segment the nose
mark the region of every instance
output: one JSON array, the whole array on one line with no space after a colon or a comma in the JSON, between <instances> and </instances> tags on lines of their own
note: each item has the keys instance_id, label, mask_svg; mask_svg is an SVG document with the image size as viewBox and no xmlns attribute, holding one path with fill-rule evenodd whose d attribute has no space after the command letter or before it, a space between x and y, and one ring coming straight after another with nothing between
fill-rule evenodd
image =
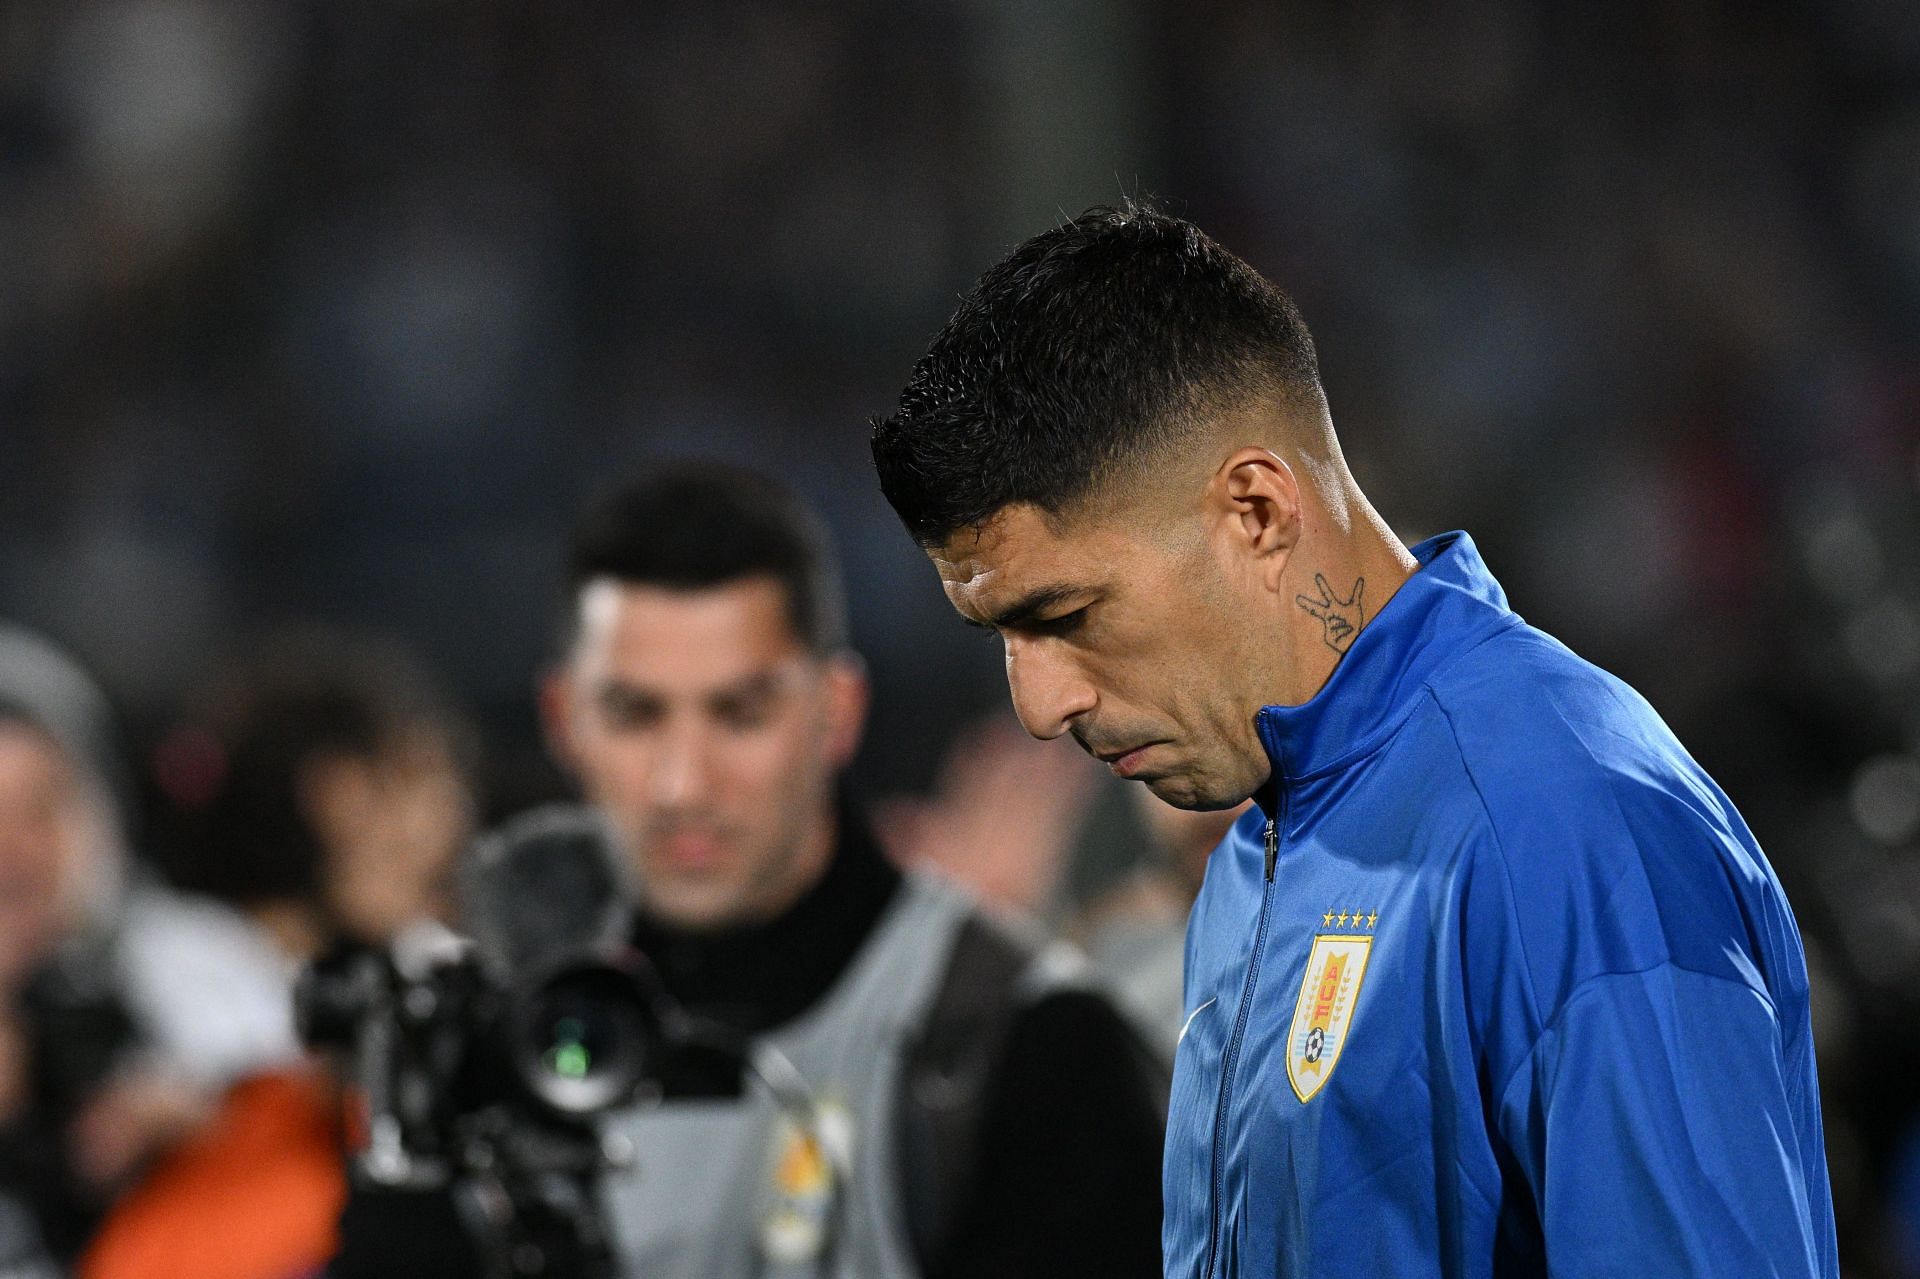
<instances>
[{"instance_id":1,"label":"nose","mask_svg":"<svg viewBox=\"0 0 1920 1279\"><path fill-rule=\"evenodd\" d=\"M710 787L713 775L709 735L696 725L682 725L667 734L652 771L653 802L664 809L681 809L699 806L710 798Z\"/></svg>"},{"instance_id":2,"label":"nose","mask_svg":"<svg viewBox=\"0 0 1920 1279\"><path fill-rule=\"evenodd\" d=\"M1036 739L1051 740L1067 732L1076 718L1092 710L1098 701L1096 691L1071 662L1056 651L1044 640L1036 641L1009 635L1006 640L1006 671L1014 710L1024 729Z\"/></svg>"}]
</instances>

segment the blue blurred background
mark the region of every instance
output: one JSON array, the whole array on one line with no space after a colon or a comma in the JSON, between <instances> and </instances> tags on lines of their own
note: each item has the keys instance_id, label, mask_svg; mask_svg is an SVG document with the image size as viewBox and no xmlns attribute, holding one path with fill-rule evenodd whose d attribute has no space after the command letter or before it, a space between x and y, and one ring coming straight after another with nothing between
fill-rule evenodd
<instances>
[{"instance_id":1,"label":"blue blurred background","mask_svg":"<svg viewBox=\"0 0 1920 1279\"><path fill-rule=\"evenodd\" d=\"M1156 195L1291 290L1316 331L1336 420L1360 480L1407 540L1466 526L1524 614L1641 687L1742 806L1781 871L1810 940L1843 1250L1855 1275L1919 1273L1920 1140L1920 470L1920 11L1909 0L1365 3L1216 0L606 3L9 0L0 7L0 617L40 628L81 654L108 685L141 755L166 733L181 698L269 624L324 618L404 637L475 707L488 739L489 810L498 814L551 791L530 698L548 644L564 529L581 499L624 467L661 454L716 453L781 473L825 507L848 563L857 639L879 681L879 712L859 776L870 793L924 790L957 726L1003 701L997 651L957 625L872 484L865 433L970 278L1023 237L1091 203Z\"/></svg>"}]
</instances>

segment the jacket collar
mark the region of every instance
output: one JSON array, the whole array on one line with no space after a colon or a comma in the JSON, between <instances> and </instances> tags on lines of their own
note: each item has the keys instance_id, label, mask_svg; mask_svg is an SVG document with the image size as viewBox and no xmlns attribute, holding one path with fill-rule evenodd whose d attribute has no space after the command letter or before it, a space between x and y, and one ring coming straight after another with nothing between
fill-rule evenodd
<instances>
[{"instance_id":1,"label":"jacket collar","mask_svg":"<svg viewBox=\"0 0 1920 1279\"><path fill-rule=\"evenodd\" d=\"M1322 688L1308 702L1295 706L1267 706L1257 713L1257 726L1273 766L1273 779L1255 798L1271 818L1279 787L1343 768L1382 746L1412 712L1428 682L1455 657L1494 634L1520 622L1465 531L1430 538L1411 549L1420 566L1359 634Z\"/></svg>"}]
</instances>

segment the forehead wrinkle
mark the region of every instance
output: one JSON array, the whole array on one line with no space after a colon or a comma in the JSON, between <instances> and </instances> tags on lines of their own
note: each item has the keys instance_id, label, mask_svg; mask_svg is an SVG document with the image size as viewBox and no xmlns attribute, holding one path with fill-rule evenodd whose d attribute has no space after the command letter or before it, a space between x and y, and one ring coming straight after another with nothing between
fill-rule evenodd
<instances>
[{"instance_id":1,"label":"forehead wrinkle","mask_svg":"<svg viewBox=\"0 0 1920 1279\"><path fill-rule=\"evenodd\" d=\"M990 578L1003 571L987 565L975 558L952 559L936 553L933 558L944 585L951 589L980 590L984 579Z\"/></svg>"},{"instance_id":2,"label":"forehead wrinkle","mask_svg":"<svg viewBox=\"0 0 1920 1279\"><path fill-rule=\"evenodd\" d=\"M941 581L943 591L952 607L971 625L986 626L986 622L979 619L968 608L1003 570L986 565L978 558L956 556L950 559L947 554L936 552L931 554Z\"/></svg>"}]
</instances>

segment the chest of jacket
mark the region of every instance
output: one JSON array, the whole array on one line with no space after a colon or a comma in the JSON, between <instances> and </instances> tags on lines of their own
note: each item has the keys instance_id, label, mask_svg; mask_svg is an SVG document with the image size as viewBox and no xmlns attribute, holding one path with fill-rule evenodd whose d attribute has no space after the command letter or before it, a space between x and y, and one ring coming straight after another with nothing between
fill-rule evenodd
<instances>
[{"instance_id":1,"label":"chest of jacket","mask_svg":"<svg viewBox=\"0 0 1920 1279\"><path fill-rule=\"evenodd\" d=\"M1232 1274L1235 1256L1278 1257L1282 1274L1320 1273L1333 1260L1358 1273L1407 1273L1408 1258L1432 1257L1437 1218L1469 1209L1459 1228L1491 1232L1500 1173L1484 1123L1461 928L1460 902L1485 825L1429 755L1407 748L1286 795L1275 819L1274 879L1265 880L1264 823L1256 814L1216 853L1190 933L1186 987L1187 1024L1176 1057L1166 1170L1168 1274ZM1348 1229L1362 1200L1370 1226L1363 1236Z\"/></svg>"},{"instance_id":2,"label":"chest of jacket","mask_svg":"<svg viewBox=\"0 0 1920 1279\"><path fill-rule=\"evenodd\" d=\"M934 884L910 880L878 930L825 1000L795 1022L764 1037L754 1047L754 1066L741 1099L679 1101L619 1114L609 1124L632 1145L634 1165L606 1178L603 1199L625 1273L652 1279L687 1277L911 1276L916 1273L907 1237L896 1159L900 1074L907 1049L937 993L951 941L968 915L963 898Z\"/></svg>"}]
</instances>

